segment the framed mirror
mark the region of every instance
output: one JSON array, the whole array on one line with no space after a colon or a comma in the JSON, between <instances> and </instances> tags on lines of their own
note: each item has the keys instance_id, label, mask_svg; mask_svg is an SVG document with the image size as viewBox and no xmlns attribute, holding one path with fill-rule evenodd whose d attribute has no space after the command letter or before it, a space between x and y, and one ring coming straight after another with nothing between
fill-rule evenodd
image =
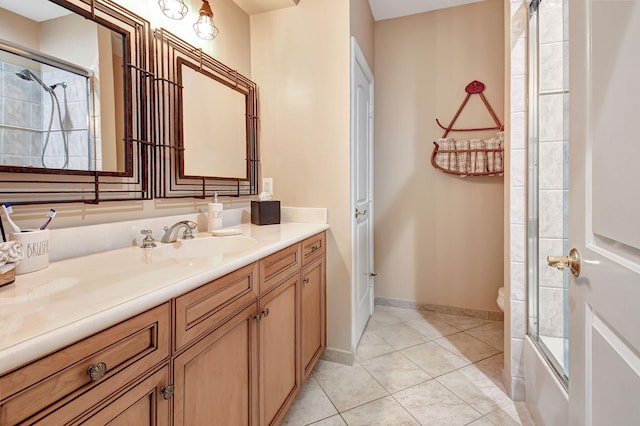
<instances>
[{"instance_id":1,"label":"framed mirror","mask_svg":"<svg viewBox=\"0 0 640 426\"><path fill-rule=\"evenodd\" d=\"M0 110L0 197L15 204L24 204L54 201L81 201L92 203L108 200L141 199L151 198L150 171L147 160L150 155L151 135L150 121L153 70L149 42L151 33L149 23L109 0L31 0L27 2L0 0ZM38 182L38 189L34 190L32 182Z\"/></svg>"},{"instance_id":2,"label":"framed mirror","mask_svg":"<svg viewBox=\"0 0 640 426\"><path fill-rule=\"evenodd\" d=\"M179 197L211 197L216 191L221 195L237 196L257 194L258 151L257 130L257 96L255 83L165 30L160 29L154 32L158 65L157 87L160 121L157 126L160 133L158 148L160 165L157 177L157 196L166 198Z\"/></svg>"}]
</instances>

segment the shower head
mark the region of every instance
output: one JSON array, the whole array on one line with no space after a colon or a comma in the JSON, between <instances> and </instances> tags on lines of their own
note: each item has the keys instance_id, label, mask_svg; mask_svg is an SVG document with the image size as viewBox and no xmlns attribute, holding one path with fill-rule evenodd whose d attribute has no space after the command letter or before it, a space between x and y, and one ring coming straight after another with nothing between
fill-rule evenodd
<instances>
[{"instance_id":1,"label":"shower head","mask_svg":"<svg viewBox=\"0 0 640 426\"><path fill-rule=\"evenodd\" d=\"M17 76L24 80L29 81L35 81L42 86L44 90L50 93L52 92L52 88L51 88L44 83L38 76L31 71L27 69L24 69L19 72L15 73Z\"/></svg>"}]
</instances>

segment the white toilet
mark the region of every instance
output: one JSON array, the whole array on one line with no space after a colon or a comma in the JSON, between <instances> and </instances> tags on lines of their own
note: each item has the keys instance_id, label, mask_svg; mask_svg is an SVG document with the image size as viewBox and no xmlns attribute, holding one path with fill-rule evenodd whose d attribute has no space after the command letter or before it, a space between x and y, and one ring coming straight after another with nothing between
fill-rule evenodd
<instances>
[{"instance_id":1,"label":"white toilet","mask_svg":"<svg viewBox=\"0 0 640 426\"><path fill-rule=\"evenodd\" d=\"M500 287L498 293L497 300L497 304L502 311L504 311L504 287Z\"/></svg>"}]
</instances>

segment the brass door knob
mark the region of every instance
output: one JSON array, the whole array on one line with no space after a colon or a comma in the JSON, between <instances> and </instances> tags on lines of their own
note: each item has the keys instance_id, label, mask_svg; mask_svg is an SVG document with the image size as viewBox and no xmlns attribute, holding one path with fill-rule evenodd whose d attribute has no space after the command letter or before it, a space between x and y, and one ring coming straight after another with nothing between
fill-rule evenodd
<instances>
[{"instance_id":1,"label":"brass door knob","mask_svg":"<svg viewBox=\"0 0 640 426\"><path fill-rule=\"evenodd\" d=\"M579 251L574 248L569 252L569 256L548 256L547 261L549 266L557 268L559 270L563 270L568 267L573 275L576 277L579 277L581 270L581 257Z\"/></svg>"}]
</instances>

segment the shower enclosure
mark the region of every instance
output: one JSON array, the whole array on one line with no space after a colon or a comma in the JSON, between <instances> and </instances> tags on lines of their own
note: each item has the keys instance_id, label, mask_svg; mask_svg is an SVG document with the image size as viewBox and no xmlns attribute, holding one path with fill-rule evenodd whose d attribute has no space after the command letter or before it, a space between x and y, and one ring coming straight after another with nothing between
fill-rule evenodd
<instances>
[{"instance_id":1,"label":"shower enclosure","mask_svg":"<svg viewBox=\"0 0 640 426\"><path fill-rule=\"evenodd\" d=\"M564 385L568 387L568 271L558 271L547 264L546 256L557 253L568 253L568 98L569 94L568 75L568 51L567 0L535 0L530 4L529 37L529 127L528 166L529 170L528 203L529 214L528 231L529 334Z\"/></svg>"},{"instance_id":2,"label":"shower enclosure","mask_svg":"<svg viewBox=\"0 0 640 426\"><path fill-rule=\"evenodd\" d=\"M2 42L0 49L0 111L0 165L8 166L84 170L92 170L95 166L91 160L94 148L91 143L90 120L90 77L87 71L55 60L35 52L29 52L22 48L12 53L12 46Z\"/></svg>"}]
</instances>

